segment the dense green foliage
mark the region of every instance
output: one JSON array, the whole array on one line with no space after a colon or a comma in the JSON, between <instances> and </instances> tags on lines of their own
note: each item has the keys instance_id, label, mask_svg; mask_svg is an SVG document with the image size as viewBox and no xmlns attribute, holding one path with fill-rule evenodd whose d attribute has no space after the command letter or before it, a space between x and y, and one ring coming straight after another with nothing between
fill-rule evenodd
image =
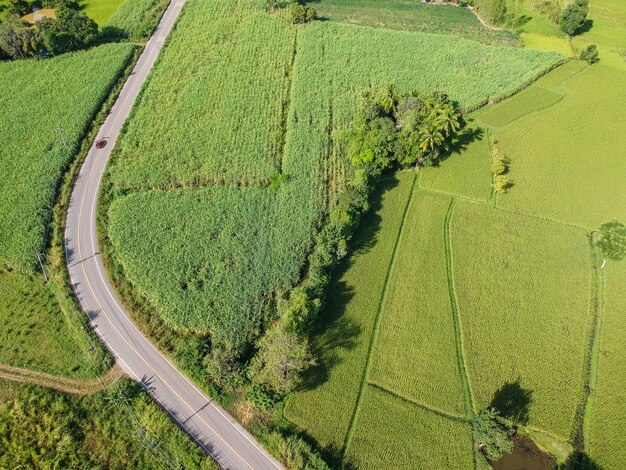
<instances>
[{"instance_id":1,"label":"dense green foliage","mask_svg":"<svg viewBox=\"0 0 626 470\"><path fill-rule=\"evenodd\" d=\"M418 32L456 35L488 44L503 45L517 45L519 40L516 34L511 31L494 30L484 27L472 12L467 9L449 5L432 5L423 3L419 0L321 0L314 4L321 18L333 21L360 25Z\"/></svg>"},{"instance_id":2,"label":"dense green foliage","mask_svg":"<svg viewBox=\"0 0 626 470\"><path fill-rule=\"evenodd\" d=\"M3 176L0 186L0 266L30 270L36 262L35 253L41 251L50 211L59 177L76 152L79 143L92 119L114 83L123 71L133 52L133 46L108 45L43 61L20 61L0 64L0 101L4 111L0 116L0 133L3 137L0 153L0 172ZM26 83L23 79L24 75L30 77Z\"/></svg>"},{"instance_id":3,"label":"dense green foliage","mask_svg":"<svg viewBox=\"0 0 626 470\"><path fill-rule=\"evenodd\" d=\"M601 225L596 243L602 254L605 258L614 261L621 261L626 255L626 226L622 223L616 220L612 220Z\"/></svg>"},{"instance_id":4,"label":"dense green foliage","mask_svg":"<svg viewBox=\"0 0 626 470\"><path fill-rule=\"evenodd\" d=\"M149 37L159 22L165 10L169 4L169 0L124 0L108 18L102 25L101 35L106 38L126 38L132 40L136 40Z\"/></svg>"},{"instance_id":5,"label":"dense green foliage","mask_svg":"<svg viewBox=\"0 0 626 470\"><path fill-rule=\"evenodd\" d=\"M569 35L573 35L581 29L585 23L589 7L589 0L575 0L564 9L559 23L561 30Z\"/></svg>"},{"instance_id":6,"label":"dense green foliage","mask_svg":"<svg viewBox=\"0 0 626 470\"><path fill-rule=\"evenodd\" d=\"M514 431L512 424L509 420L501 417L497 411L491 408L488 408L479 412L472 421L472 427L474 442L478 445L479 449L488 460L492 462L497 460L503 455L510 452L513 448L513 444L510 438Z\"/></svg>"},{"instance_id":7,"label":"dense green foliage","mask_svg":"<svg viewBox=\"0 0 626 470\"><path fill-rule=\"evenodd\" d=\"M124 381L113 391L103 392L80 399L63 394L30 386L26 387L9 385L0 381L0 468L96 468L124 469L131 468L163 468L167 466L201 469L215 469L215 465L141 390L138 385Z\"/></svg>"},{"instance_id":8,"label":"dense green foliage","mask_svg":"<svg viewBox=\"0 0 626 470\"><path fill-rule=\"evenodd\" d=\"M86 15L76 9L62 6L55 9L56 19L44 18L37 22L36 26L40 33L41 37L41 42L47 52L53 55L56 55L71 51L83 49L92 44L96 39L98 32L98 25Z\"/></svg>"},{"instance_id":9,"label":"dense green foliage","mask_svg":"<svg viewBox=\"0 0 626 470\"><path fill-rule=\"evenodd\" d=\"M458 111L446 95L438 94L430 95L421 95L416 92L406 96L397 96L391 86L381 91L380 96L365 95L359 105L353 122L346 136L347 156L355 170L373 176L397 164L405 168L415 165L431 166L438 163L444 151L462 125L463 121ZM363 179L361 175L357 173L356 178Z\"/></svg>"},{"instance_id":10,"label":"dense green foliage","mask_svg":"<svg viewBox=\"0 0 626 470\"><path fill-rule=\"evenodd\" d=\"M591 65L599 61L599 54L596 45L593 44L588 46L580 53L579 58L583 60Z\"/></svg>"},{"instance_id":11,"label":"dense green foliage","mask_svg":"<svg viewBox=\"0 0 626 470\"><path fill-rule=\"evenodd\" d=\"M297 0L293 0L289 6L291 16L293 24L300 24L307 23L313 20L317 17L317 13L316 9L310 6L302 4Z\"/></svg>"}]
</instances>

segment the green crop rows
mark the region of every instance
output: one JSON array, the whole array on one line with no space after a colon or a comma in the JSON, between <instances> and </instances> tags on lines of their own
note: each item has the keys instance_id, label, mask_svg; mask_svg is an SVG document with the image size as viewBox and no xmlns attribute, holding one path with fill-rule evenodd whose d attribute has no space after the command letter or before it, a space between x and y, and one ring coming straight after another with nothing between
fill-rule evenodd
<instances>
[{"instance_id":1,"label":"green crop rows","mask_svg":"<svg viewBox=\"0 0 626 470\"><path fill-rule=\"evenodd\" d=\"M454 346L455 339L453 315L448 288L446 264L441 262L445 257L444 229L446 214L451 202L449 198L420 192L412 198L398 250L401 255L397 259L388 282L388 288L369 381L399 395L463 417L466 412L460 375Z\"/></svg>"},{"instance_id":2,"label":"green crop rows","mask_svg":"<svg viewBox=\"0 0 626 470\"><path fill-rule=\"evenodd\" d=\"M624 428L626 424L626 356L623 352L626 348L626 317L623 312L626 304L626 263L622 262L608 265L605 269L604 295L603 310L601 314L599 373L596 387L593 393L590 409L589 432L589 454L601 467L606 469L619 468L626 459L626 441L624 437Z\"/></svg>"},{"instance_id":3,"label":"green crop rows","mask_svg":"<svg viewBox=\"0 0 626 470\"><path fill-rule=\"evenodd\" d=\"M110 9L110 0L99 1L106 4L109 14L101 28L104 36L111 38L128 38L132 40L137 40L148 37L152 32L158 23L165 10L169 4L169 0L125 0L114 10Z\"/></svg>"},{"instance_id":4,"label":"green crop rows","mask_svg":"<svg viewBox=\"0 0 626 470\"><path fill-rule=\"evenodd\" d=\"M584 354L589 327L590 279L588 242L584 230L493 209L472 203L458 203L455 209L450 228L451 236L453 272L463 332L467 367L476 404L479 409L489 405L497 395L528 396L528 415L520 419L566 440L572 428L577 405L581 399L583 388L582 377Z\"/></svg>"},{"instance_id":5,"label":"green crop rows","mask_svg":"<svg viewBox=\"0 0 626 470\"><path fill-rule=\"evenodd\" d=\"M87 51L68 54L45 61L17 61L0 64L0 106L3 111L0 117L0 133L3 137L0 147L0 172L3 176L0 182L0 265L29 271L36 262L35 252L41 251L49 215L58 180L63 170L77 151L80 140L110 89L127 64L134 48L129 45L106 45Z\"/></svg>"}]
</instances>

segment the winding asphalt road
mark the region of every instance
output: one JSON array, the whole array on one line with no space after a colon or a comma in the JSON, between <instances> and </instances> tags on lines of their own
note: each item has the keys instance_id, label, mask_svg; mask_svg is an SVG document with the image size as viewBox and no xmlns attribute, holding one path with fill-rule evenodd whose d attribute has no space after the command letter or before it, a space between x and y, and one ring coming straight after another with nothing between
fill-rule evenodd
<instances>
[{"instance_id":1,"label":"winding asphalt road","mask_svg":"<svg viewBox=\"0 0 626 470\"><path fill-rule=\"evenodd\" d=\"M141 384L148 392L191 437L225 469L278 469L282 468L257 442L253 437L230 416L196 387L162 354L146 338L132 322L115 293L106 274L100 257L96 229L96 205L100 183L111 151L115 144L121 129L164 43L184 5L185 0L172 0L160 23L145 48L98 134L97 139L107 139L108 143L103 149L91 148L73 189L66 222L65 245L68 270L75 293L91 324L124 371Z\"/></svg>"}]
</instances>

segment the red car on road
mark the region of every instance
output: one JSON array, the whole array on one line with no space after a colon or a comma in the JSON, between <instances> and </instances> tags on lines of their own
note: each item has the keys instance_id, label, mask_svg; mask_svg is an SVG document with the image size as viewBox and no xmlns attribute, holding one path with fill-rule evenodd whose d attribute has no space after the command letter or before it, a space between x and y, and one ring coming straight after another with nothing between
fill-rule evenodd
<instances>
[{"instance_id":1,"label":"red car on road","mask_svg":"<svg viewBox=\"0 0 626 470\"><path fill-rule=\"evenodd\" d=\"M102 139L97 141L96 142L96 147L97 149L101 149L105 147L107 143L108 142L104 139Z\"/></svg>"}]
</instances>

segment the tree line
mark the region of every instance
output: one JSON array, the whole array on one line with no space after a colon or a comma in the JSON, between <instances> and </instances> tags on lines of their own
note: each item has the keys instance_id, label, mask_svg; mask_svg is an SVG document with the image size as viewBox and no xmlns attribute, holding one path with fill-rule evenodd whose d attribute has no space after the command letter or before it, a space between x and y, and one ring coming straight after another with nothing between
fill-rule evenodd
<instances>
[{"instance_id":1,"label":"tree line","mask_svg":"<svg viewBox=\"0 0 626 470\"><path fill-rule=\"evenodd\" d=\"M9 0L5 17L0 23L0 59L21 59L38 56L56 55L85 48L93 44L98 36L98 25L84 13L80 11L80 3L76 0L43 0L39 2L31 3L25 0ZM50 8L55 10L55 18L44 17L32 25L22 20L22 16L28 13L35 7Z\"/></svg>"}]
</instances>

